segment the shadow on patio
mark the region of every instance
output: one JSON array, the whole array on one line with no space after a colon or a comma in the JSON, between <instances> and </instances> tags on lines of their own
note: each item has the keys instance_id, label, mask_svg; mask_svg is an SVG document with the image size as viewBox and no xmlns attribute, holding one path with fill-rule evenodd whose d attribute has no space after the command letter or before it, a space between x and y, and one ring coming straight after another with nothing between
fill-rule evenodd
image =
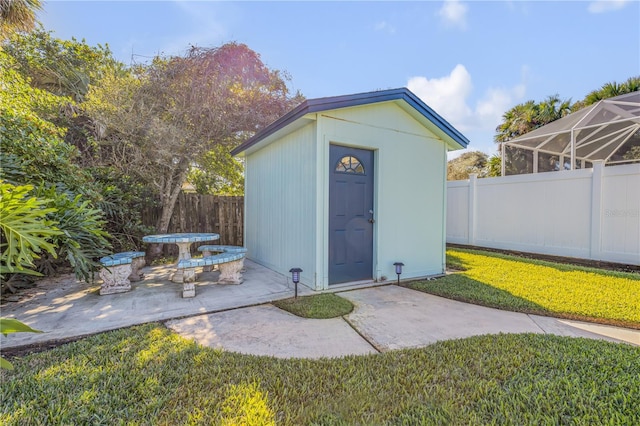
<instances>
[{"instance_id":1,"label":"shadow on patio","mask_svg":"<svg viewBox=\"0 0 640 426\"><path fill-rule=\"evenodd\" d=\"M89 284L77 281L73 275L40 280L29 296L18 302L2 305L2 316L15 318L44 333L16 333L0 339L3 348L8 348L72 340L78 337L144 323L167 320L261 304L293 296L294 289L289 277L281 275L246 259L243 284L237 285L215 285L219 272L209 272L201 274L196 285L196 296L192 298L182 298L182 285L168 281L173 267L168 265L146 267L141 270L146 275L142 281L133 283L131 292L99 296L100 283ZM300 285L298 294L312 294L312 290Z\"/></svg>"}]
</instances>

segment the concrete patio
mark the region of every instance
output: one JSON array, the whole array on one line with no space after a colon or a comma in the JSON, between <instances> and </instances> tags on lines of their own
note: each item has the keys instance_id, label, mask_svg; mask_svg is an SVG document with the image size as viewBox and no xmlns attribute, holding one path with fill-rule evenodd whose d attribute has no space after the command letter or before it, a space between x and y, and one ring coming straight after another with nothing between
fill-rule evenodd
<instances>
[{"instance_id":1,"label":"concrete patio","mask_svg":"<svg viewBox=\"0 0 640 426\"><path fill-rule=\"evenodd\" d=\"M59 277L40 281L32 296L21 301L2 306L2 316L16 318L36 329L46 332L41 334L27 333L16 333L7 337L1 336L2 348L28 345L55 340L62 340L150 322L161 321L261 304L293 296L294 289L289 277L283 276L250 261L245 261L244 283L240 285L214 285L219 272L202 273L196 286L196 296L192 298L182 298L182 285L169 281L169 276L174 269L174 265L148 266L142 269L145 278L139 282L132 282L131 292L99 296L100 283L91 284L77 281L71 276ZM299 294L311 294L311 290L299 285Z\"/></svg>"},{"instance_id":2,"label":"concrete patio","mask_svg":"<svg viewBox=\"0 0 640 426\"><path fill-rule=\"evenodd\" d=\"M250 261L246 261L243 285L215 285L218 272L202 273L193 298L182 298L182 285L167 280L172 268L167 266L146 267L144 281L133 283L131 292L102 296L98 294L99 284L90 285L78 282L70 276L42 280L27 299L2 305L2 316L16 318L45 333L17 333L1 338L2 349L53 344L92 334L149 322L161 322L184 337L194 339L203 345L238 352L266 356L316 358L377 353L391 350L424 346L440 340L464 338L475 335L505 333L544 333L575 337L584 337L640 345L640 330L636 330L504 311L458 302L386 283L382 285L371 283L335 288L340 295L355 304L354 312L343 317L324 320L299 318L268 303L293 296L294 288L289 278ZM300 285L298 291L300 295L313 294L312 290Z\"/></svg>"}]
</instances>

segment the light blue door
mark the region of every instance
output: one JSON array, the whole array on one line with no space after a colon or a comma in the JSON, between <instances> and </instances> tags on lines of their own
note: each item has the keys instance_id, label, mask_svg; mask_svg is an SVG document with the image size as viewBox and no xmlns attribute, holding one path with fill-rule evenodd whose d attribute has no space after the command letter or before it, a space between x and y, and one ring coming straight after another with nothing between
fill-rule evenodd
<instances>
[{"instance_id":1,"label":"light blue door","mask_svg":"<svg viewBox=\"0 0 640 426\"><path fill-rule=\"evenodd\" d=\"M335 145L330 145L330 155L329 216L329 284L366 280L371 279L373 275L373 166L374 156L373 151L346 147Z\"/></svg>"}]
</instances>

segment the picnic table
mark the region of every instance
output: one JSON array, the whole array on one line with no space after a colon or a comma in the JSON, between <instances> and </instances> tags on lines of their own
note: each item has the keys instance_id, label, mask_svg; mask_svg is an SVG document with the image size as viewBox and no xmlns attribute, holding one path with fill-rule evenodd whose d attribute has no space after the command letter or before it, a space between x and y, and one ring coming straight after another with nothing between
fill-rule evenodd
<instances>
[{"instance_id":1,"label":"picnic table","mask_svg":"<svg viewBox=\"0 0 640 426\"><path fill-rule=\"evenodd\" d=\"M215 233L173 233L171 234L161 234L144 236L143 241L147 243L168 244L177 244L179 251L178 260L176 263L176 269L171 278L172 281L178 283L182 283L184 280L183 270L177 268L178 263L182 260L186 260L191 259L191 246L193 243L200 242L214 241L219 239L219 234Z\"/></svg>"}]
</instances>

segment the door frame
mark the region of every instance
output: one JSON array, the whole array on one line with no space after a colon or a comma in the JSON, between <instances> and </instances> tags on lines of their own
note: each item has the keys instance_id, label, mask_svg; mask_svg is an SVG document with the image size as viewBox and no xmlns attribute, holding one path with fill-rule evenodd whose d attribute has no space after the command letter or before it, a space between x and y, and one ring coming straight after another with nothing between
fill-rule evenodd
<instances>
[{"instance_id":1,"label":"door frame","mask_svg":"<svg viewBox=\"0 0 640 426\"><path fill-rule=\"evenodd\" d=\"M324 189L318 193L318 201L322 200L324 207L318 221L322 221L322 226L318 226L316 260L318 266L323 265L317 271L323 271L322 278L317 277L316 284L319 289L326 289L339 287L343 285L349 285L349 283L343 283L329 284L329 235L330 231L329 222L330 215L329 208L329 189L331 176L330 171L330 155L331 145L370 151L373 155L373 177L372 188L374 217L375 221L372 226L371 280L376 282L379 278L377 239L378 239L378 223L377 219L378 203L379 165L379 147L369 145L342 137L331 137L324 135L323 144L319 144L318 155L322 160L318 162L318 179L323 181L318 183L318 187ZM366 280L356 282L368 282Z\"/></svg>"}]
</instances>

